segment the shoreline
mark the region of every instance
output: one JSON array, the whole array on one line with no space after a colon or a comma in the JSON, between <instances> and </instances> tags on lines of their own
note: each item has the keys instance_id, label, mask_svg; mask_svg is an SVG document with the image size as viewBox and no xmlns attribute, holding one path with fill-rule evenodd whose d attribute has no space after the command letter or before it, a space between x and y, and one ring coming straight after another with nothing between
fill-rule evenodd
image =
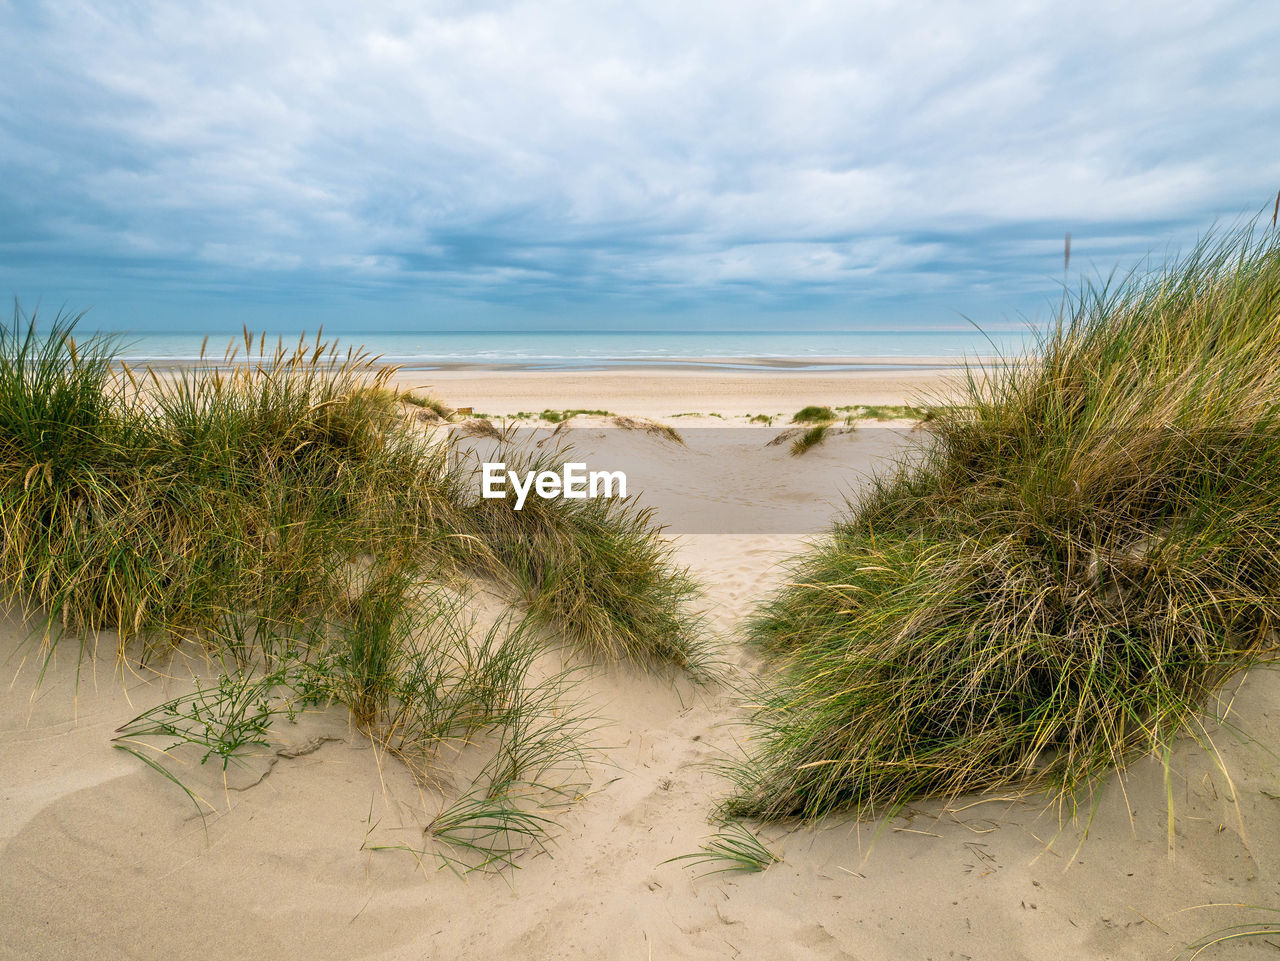
<instances>
[{"instance_id":1,"label":"shoreline","mask_svg":"<svg viewBox=\"0 0 1280 961\"><path fill-rule=\"evenodd\" d=\"M826 372L944 370L962 369L967 366L994 366L1006 359L991 355L959 356L935 355L905 356L878 355L856 356L694 356L580 357L554 356L502 359L498 358L466 359L373 355L379 363L404 371L531 372L565 373L681 371L822 373ZM229 368L257 359L234 358L230 361L193 357L132 356L122 355L121 361L135 367L147 366L170 369Z\"/></svg>"},{"instance_id":2,"label":"shoreline","mask_svg":"<svg viewBox=\"0 0 1280 961\"><path fill-rule=\"evenodd\" d=\"M466 369L397 372L389 383L398 389L424 391L455 408L462 407L497 416L542 409L605 409L615 414L660 418L696 415L736 417L759 415L790 415L807 405L927 405L941 401L963 381L964 367L948 366L905 370L884 368L816 371L774 370L727 371L703 368L666 369L656 368L598 371L557 371Z\"/></svg>"}]
</instances>

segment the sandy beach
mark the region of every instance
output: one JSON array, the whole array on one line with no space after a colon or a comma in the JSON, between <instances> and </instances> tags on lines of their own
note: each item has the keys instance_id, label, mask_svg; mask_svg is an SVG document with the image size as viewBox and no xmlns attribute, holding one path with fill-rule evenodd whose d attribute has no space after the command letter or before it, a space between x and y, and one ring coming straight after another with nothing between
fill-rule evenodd
<instances>
[{"instance_id":1,"label":"sandy beach","mask_svg":"<svg viewBox=\"0 0 1280 961\"><path fill-rule=\"evenodd\" d=\"M38 959L647 959L1171 959L1196 938L1259 915L1242 905L1280 904L1280 781L1266 747L1280 742L1280 676L1262 669L1229 686L1230 718L1252 741L1220 728L1177 744L1170 783L1154 760L1107 780L1089 805L1076 812L1046 807L1042 798L974 797L915 804L883 823L831 817L813 825L765 824L757 832L781 860L762 873L706 875L679 860L715 829L707 818L726 788L714 765L735 750L744 706L729 684L706 687L621 667L594 667L580 683L601 725L595 737L603 755L591 785L563 813L551 852L519 859L513 872L461 876L393 847L420 845L429 808L407 768L373 749L337 708L273 728L271 747L222 774L218 764L190 765L184 773L216 810L202 819L179 789L109 743L117 727L185 687L200 664L177 661L154 669L115 663L107 635L98 656L78 670L76 648L67 643L39 685L26 625L9 616L0 633L0 957ZM646 431L617 431L608 417L576 417L566 432L589 460L682 479L679 496L655 489L646 493L702 590L708 628L723 644L729 681L750 679L758 664L736 639L743 617L785 574L779 566L840 508L836 490L856 491L911 443L917 426L907 419L861 425L796 459L770 441L803 405L898 405L928 402L944 395L954 370L764 371L681 370L554 372L460 369L399 374L398 383L495 417L546 409L587 409L661 420L687 433L686 448ZM1211 948L1205 958L1275 958L1278 948L1257 943ZM770 528L740 520L768 514L783 518ZM726 463L751 482L726 483ZM748 418L761 413L777 420L747 428Z\"/></svg>"},{"instance_id":2,"label":"sandy beach","mask_svg":"<svg viewBox=\"0 0 1280 961\"><path fill-rule=\"evenodd\" d=\"M546 409L606 409L623 415L662 418L690 414L717 414L738 419L761 413L787 416L807 404L838 406L853 404L899 405L922 402L946 391L947 385L960 376L953 365L928 360L933 365L911 370L878 368L834 373L820 369L800 371L731 371L687 367L584 371L535 371L517 368L459 368L425 371L402 370L394 379L399 387L426 390L454 406L469 406L480 412L502 415Z\"/></svg>"},{"instance_id":3,"label":"sandy beach","mask_svg":"<svg viewBox=\"0 0 1280 961\"><path fill-rule=\"evenodd\" d=\"M0 1L0 544L0 961L1280 961L1280 3L621 3Z\"/></svg>"}]
</instances>

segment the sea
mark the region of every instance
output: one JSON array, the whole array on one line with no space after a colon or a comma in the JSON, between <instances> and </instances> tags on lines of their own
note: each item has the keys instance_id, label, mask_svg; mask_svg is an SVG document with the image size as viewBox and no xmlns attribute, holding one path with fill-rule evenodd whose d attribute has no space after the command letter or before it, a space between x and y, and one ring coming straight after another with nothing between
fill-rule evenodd
<instances>
[{"instance_id":1,"label":"sea","mask_svg":"<svg viewBox=\"0 0 1280 961\"><path fill-rule=\"evenodd\" d=\"M391 365L426 370L468 365L553 370L589 370L651 365L754 369L855 369L867 366L913 368L933 366L939 358L953 362L966 358L1010 357L1025 351L1034 341L1034 330L1027 326L984 332L971 327L899 330L741 331L595 331L437 332L323 331L326 342L336 340L342 348L360 347ZM120 333L121 358L135 364L220 363L229 344L238 343L243 358L243 338L227 335L206 338L198 333ZM265 335L268 348L280 340L288 347L296 344L300 334Z\"/></svg>"}]
</instances>

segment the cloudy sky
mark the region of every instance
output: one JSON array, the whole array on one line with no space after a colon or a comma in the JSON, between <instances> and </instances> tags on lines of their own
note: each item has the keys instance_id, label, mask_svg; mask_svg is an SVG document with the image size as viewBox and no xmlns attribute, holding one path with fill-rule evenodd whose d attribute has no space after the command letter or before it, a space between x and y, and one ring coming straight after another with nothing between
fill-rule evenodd
<instances>
[{"instance_id":1,"label":"cloudy sky","mask_svg":"<svg viewBox=\"0 0 1280 961\"><path fill-rule=\"evenodd\" d=\"M955 325L963 315L993 326L1045 314L1062 281L1063 234L1073 233L1073 268L1099 274L1186 246L1205 228L1268 209L1280 182L1280 5L1245 2L1063 3L700 2L693 0L251 2L0 2L0 291L49 309L91 307L98 326L167 330L328 324L340 328L805 328Z\"/></svg>"}]
</instances>

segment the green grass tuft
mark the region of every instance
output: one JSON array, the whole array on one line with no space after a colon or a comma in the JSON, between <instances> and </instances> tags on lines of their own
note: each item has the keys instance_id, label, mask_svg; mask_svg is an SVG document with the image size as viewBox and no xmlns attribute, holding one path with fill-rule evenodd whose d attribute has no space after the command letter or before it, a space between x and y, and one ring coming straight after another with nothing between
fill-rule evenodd
<instances>
[{"instance_id":1,"label":"green grass tuft","mask_svg":"<svg viewBox=\"0 0 1280 961\"><path fill-rule=\"evenodd\" d=\"M154 661L181 645L194 646L222 667L217 681L148 712L121 729L116 743L197 798L165 762L169 751L193 749L226 765L263 744L273 722L311 704L341 704L361 728L428 782L437 777L443 746L486 745L489 753L471 793L506 810L518 839L544 823L568 786L582 783L590 725L572 706L568 675L533 669L547 628L599 656L701 669L697 621L687 613L696 590L647 512L623 501L542 501L523 513L473 497L449 440L423 431L402 414L404 397L386 386L393 372L365 353L321 341L270 345L248 333L222 359L165 375L123 367L109 338L73 338L78 317L60 315L45 326L15 307L12 323L0 328L0 599L47 625L36 640L44 665L67 635L80 638L82 658L100 631L118 632L117 656ZM485 632L463 617L446 593L476 574L509 584L537 631L507 616ZM487 864L509 865L514 854L496 834ZM451 827L436 833L454 841L481 835L461 833L462 796ZM492 424L474 418L459 429L485 430L508 442Z\"/></svg>"},{"instance_id":2,"label":"green grass tuft","mask_svg":"<svg viewBox=\"0 0 1280 961\"><path fill-rule=\"evenodd\" d=\"M477 539L492 555L494 573L517 589L532 619L565 638L571 646L594 657L643 663L669 663L699 676L705 673L708 655L701 638L700 618L690 608L698 589L686 569L675 564L671 545L657 537L651 511L626 498L590 498L579 500L528 499L520 512L513 509L513 493L505 500L484 500L479 505ZM533 454L512 448L500 456L510 470L551 470L569 457L569 447L559 446Z\"/></svg>"},{"instance_id":3,"label":"green grass tuft","mask_svg":"<svg viewBox=\"0 0 1280 961\"><path fill-rule=\"evenodd\" d=\"M540 419L552 423L561 423L576 416L613 416L612 412L604 410L582 409L565 409L561 410L545 409L539 415Z\"/></svg>"},{"instance_id":4,"label":"green grass tuft","mask_svg":"<svg viewBox=\"0 0 1280 961\"><path fill-rule=\"evenodd\" d=\"M698 851L668 859L665 863L685 861L690 868L711 864L718 866L699 875L700 877L729 872L760 872L781 861L780 857L760 841L759 837L739 821L729 820L721 823L719 831L705 839Z\"/></svg>"},{"instance_id":5,"label":"green grass tuft","mask_svg":"<svg viewBox=\"0 0 1280 961\"><path fill-rule=\"evenodd\" d=\"M790 444L789 451L792 457L802 455L812 448L824 442L830 425L824 423L815 425L807 429Z\"/></svg>"},{"instance_id":6,"label":"green grass tuft","mask_svg":"<svg viewBox=\"0 0 1280 961\"><path fill-rule=\"evenodd\" d=\"M836 415L832 408L825 406L815 406L811 405L803 408L791 417L792 423L809 423L813 424L828 423L836 420Z\"/></svg>"},{"instance_id":7,"label":"green grass tuft","mask_svg":"<svg viewBox=\"0 0 1280 961\"><path fill-rule=\"evenodd\" d=\"M846 420L850 422L861 420L906 420L929 421L937 414L933 408L910 405L848 405L835 408L836 411L847 415Z\"/></svg>"},{"instance_id":8,"label":"green grass tuft","mask_svg":"<svg viewBox=\"0 0 1280 961\"><path fill-rule=\"evenodd\" d=\"M1280 606L1280 235L1246 230L1197 247L1187 258L1152 276L1084 292L1032 359L971 372L962 405L936 411L930 436L816 547L796 560L789 584L755 612L753 640L771 659L771 684L752 720L754 738L726 812L753 817L816 816L842 808L862 814L889 811L911 799L1020 785L1070 796L1139 754L1163 755L1175 736L1196 729L1205 699L1231 675L1276 652Z\"/></svg>"}]
</instances>

